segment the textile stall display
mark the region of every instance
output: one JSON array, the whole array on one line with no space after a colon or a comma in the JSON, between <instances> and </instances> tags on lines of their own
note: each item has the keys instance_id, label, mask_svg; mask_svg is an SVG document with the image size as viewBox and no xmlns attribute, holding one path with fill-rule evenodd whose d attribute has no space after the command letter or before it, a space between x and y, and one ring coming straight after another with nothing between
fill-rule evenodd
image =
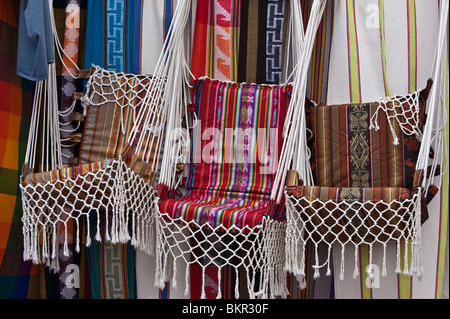
<instances>
[{"instance_id":1,"label":"textile stall display","mask_svg":"<svg viewBox=\"0 0 450 319\"><path fill-rule=\"evenodd\" d=\"M4 208L0 215L0 296L59 298L249 298L254 299L378 297L404 298L448 294L448 284L440 282L448 273L448 262L441 257L448 247L448 186L448 0L428 2L412 0L402 2L309 0L58 0L19 1L0 1L0 55L18 66L13 77L4 61L0 73L0 109L6 116L4 157L0 157L1 200ZM82 287L67 282L73 268L75 279ZM13 110L15 96L22 108ZM18 141L17 156L9 155ZM17 184L9 183L17 171ZM377 282L384 289L371 290ZM12 127L20 119L20 130ZM17 50L17 63L11 51Z\"/></svg>"},{"instance_id":2,"label":"textile stall display","mask_svg":"<svg viewBox=\"0 0 450 319\"><path fill-rule=\"evenodd\" d=\"M299 117L302 127L300 131L310 130L310 141L301 140L304 146L309 143L311 158L293 169L297 179L293 185L285 188L287 207L286 253L286 267L301 279L305 274L305 244L311 240L315 246L315 277L320 276L320 268L326 267L326 274L331 275L330 262L332 245L341 246L341 263L339 267L339 279L344 279L344 252L347 245L355 249L355 265L353 277L359 276L358 261L358 246L369 245L369 266L366 273L372 278L372 250L375 245L383 246L382 265L382 274L386 276L386 247L389 242L395 242L397 247L395 272L419 276L423 275L421 233L422 224L428 219L426 206L437 192L437 187L433 185L435 176L441 176L439 169L443 162L442 153L435 154L433 147L443 150L445 143L445 111L439 97L443 97L445 66L445 56L442 49L446 42L448 17L448 2L444 2L441 9L439 39L437 46L434 67L431 73L432 78L425 89L408 95L380 98L378 102L326 106L322 104L310 107L307 112ZM324 262L319 260L317 250L319 244L328 245L328 256ZM400 259L402 244L404 251L404 260ZM427 100L429 106L425 115ZM326 124L332 120L333 125Z\"/></svg>"}]
</instances>

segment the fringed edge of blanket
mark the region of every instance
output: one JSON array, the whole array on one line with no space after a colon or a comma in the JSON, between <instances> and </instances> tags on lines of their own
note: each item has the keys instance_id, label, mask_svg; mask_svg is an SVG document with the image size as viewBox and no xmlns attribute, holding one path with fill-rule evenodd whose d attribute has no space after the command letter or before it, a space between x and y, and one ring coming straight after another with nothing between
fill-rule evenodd
<instances>
[{"instance_id":1,"label":"fringed edge of blanket","mask_svg":"<svg viewBox=\"0 0 450 319\"><path fill-rule=\"evenodd\" d=\"M320 269L326 267L326 276L332 275L331 262L332 250L333 246L340 246L341 250L341 258L339 268L339 279L344 281L345 257L344 257L346 246L353 246L354 250L354 263L353 278L360 277L359 262L359 248L363 245L368 245L369 257L368 266L366 270L367 275L372 279L374 275L373 262L373 250L375 246L381 246L383 249L382 266L382 275L387 276L387 248L388 242L394 242L396 246L396 265L395 272L399 274L421 277L423 273L421 233L421 192L419 191L412 196L411 201L413 208L411 212L410 225L410 231L409 235L405 235L398 238L389 238L387 241L365 242L356 243L352 241L342 242L337 239L331 242L327 242L324 238L317 240L313 240L312 235L306 231L306 227L305 222L300 213L294 208L292 196L286 195L286 210L287 214L286 231L285 270L297 277L301 289L306 288L306 253L308 241L312 242L314 260L312 267L314 271L313 278L316 279L320 277ZM319 244L324 245L328 251L325 261L319 261ZM309 200L302 196L301 201L307 201Z\"/></svg>"},{"instance_id":2,"label":"fringed edge of blanket","mask_svg":"<svg viewBox=\"0 0 450 319\"><path fill-rule=\"evenodd\" d=\"M63 233L63 256L69 256L68 221L74 219L76 226L73 231L75 251L80 252L80 245L82 241L87 248L92 244L91 224L91 214L96 214L96 233L93 238L99 242L103 240L114 244L124 244L130 242L135 247L150 255L155 255L155 216L158 212L158 199L156 190L129 168L119 157L101 170L89 176L88 190L94 193L91 197L87 196L84 200L82 205L76 205L69 200L78 197L80 189L79 176L72 180L48 182L44 185L21 185L23 214L22 219L23 242L24 246L23 257L24 261L31 261L35 264L45 264L51 271L59 272L59 247L61 239ZM60 192L56 192L62 197L52 198L52 190L61 189L61 185L65 185L64 190L68 192L62 196ZM109 190L96 195L96 190L107 187L108 184ZM85 222L85 238L81 238L83 230L83 222ZM131 217L131 226L129 221Z\"/></svg>"},{"instance_id":3,"label":"fringed edge of blanket","mask_svg":"<svg viewBox=\"0 0 450 319\"><path fill-rule=\"evenodd\" d=\"M244 269L246 277L248 295L250 299L259 298L263 299L280 297L284 298L289 294L286 283L286 273L283 268L284 264L284 242L285 224L267 218L259 225L251 229L239 230L227 228L220 225L214 229L207 230L224 234L236 242L241 250L247 243L249 247L246 255L236 265L229 260L218 262L213 261L214 257L210 259L210 264L204 265L199 262L202 257L208 258L207 252L200 256L193 254L193 249L201 247L201 242L192 247L192 238L195 242L195 234L202 231L207 225L198 226L194 221L188 222L180 218L172 219L168 214L163 214L157 219L156 262L156 270L154 286L161 289L165 287L166 282L170 281L173 287L177 287L176 275L178 262L183 261L185 265L185 295L189 295L189 267L196 262L202 269L201 299L206 299L205 282L205 272L208 265L212 265L219 268L217 281L219 285L217 299L222 298L221 291L221 268L228 266L234 268L236 274L234 288L235 298L239 298L240 277L238 272ZM226 249L217 254L225 255L231 253L231 249ZM226 247L230 247L229 241ZM208 243L210 247L214 243Z\"/></svg>"}]
</instances>

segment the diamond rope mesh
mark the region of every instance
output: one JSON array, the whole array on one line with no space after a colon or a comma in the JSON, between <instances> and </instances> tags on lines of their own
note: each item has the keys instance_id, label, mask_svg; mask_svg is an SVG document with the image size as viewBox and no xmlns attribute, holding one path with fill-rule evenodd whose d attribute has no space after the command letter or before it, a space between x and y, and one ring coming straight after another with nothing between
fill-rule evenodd
<instances>
[{"instance_id":1,"label":"diamond rope mesh","mask_svg":"<svg viewBox=\"0 0 450 319\"><path fill-rule=\"evenodd\" d=\"M109 71L94 65L93 66L93 71L88 81L86 93L81 99L84 105L100 106L110 102L122 101L117 106L121 108L121 114L126 106L130 106L135 110L139 109L145 102L147 92L149 91L152 80L152 76L140 74L138 75L119 72ZM122 116L122 130L124 129L123 118Z\"/></svg>"},{"instance_id":2,"label":"diamond rope mesh","mask_svg":"<svg viewBox=\"0 0 450 319\"><path fill-rule=\"evenodd\" d=\"M358 246L365 244L369 246L369 266L373 263L372 256L373 246L380 244L383 248L383 267L382 274L386 276L386 249L388 242L396 241L397 249L396 272L401 273L401 263L400 250L403 242L405 253L405 258L403 262L403 273L411 275L415 274L420 275L422 271L421 258L421 224L420 220L421 194L420 188L417 193L406 199L387 201L346 201L322 200L318 198L310 199L305 196L300 197L286 193L287 220L286 241L286 268L295 275L301 278L305 277L305 255L306 243L309 241L313 243L315 251L314 270L314 278L320 277L319 268L327 267L326 275L331 275L330 262L331 250L333 245L340 245L341 249L340 279L344 280L344 253L347 246L353 247L355 254L355 265L353 277L359 276L358 261ZM328 248L328 257L321 265L318 255L318 247L321 243ZM367 271L370 277L372 273L370 266ZM408 261L408 247L410 247L410 257Z\"/></svg>"},{"instance_id":3,"label":"diamond rope mesh","mask_svg":"<svg viewBox=\"0 0 450 319\"><path fill-rule=\"evenodd\" d=\"M23 213L24 259L31 260L35 263L44 263L52 269L58 270L58 241L59 227L64 227L65 240L64 245L64 256L68 256L67 239L67 224L72 218L77 225L74 235L76 242L76 252L80 251L82 219L86 222L86 235L85 242L86 246L90 246L92 235L98 241L102 241L100 222L100 214L104 214L106 223L104 238L112 243L127 243L131 238L131 243L136 247L149 253L154 253L154 216L153 211L157 209L157 192L137 174L127 166L120 157L113 161L105 161L101 168L83 175L79 175L74 178L60 179L44 183L28 184L21 183ZM97 234L90 234L89 214L97 214ZM129 233L130 224L132 228L132 237Z\"/></svg>"},{"instance_id":4,"label":"diamond rope mesh","mask_svg":"<svg viewBox=\"0 0 450 319\"><path fill-rule=\"evenodd\" d=\"M235 291L235 298L239 298L239 269L244 269L246 276L247 290L251 299L258 298L274 298L278 296L286 297L288 293L286 286L286 274L283 269L284 261L284 244L285 224L265 218L261 224L249 229L248 225L242 229L232 225L229 229L220 224L214 228L207 223L200 225L194 221L188 222L181 218L173 219L168 214L162 214L157 220L156 275L154 285L163 288L166 281L171 281L173 286L177 285L176 276L177 262L183 262L186 268L185 272L186 286L185 295L189 293L189 266L195 263L202 267L202 299L206 298L205 287L205 269L209 266L218 267L218 281L219 285L217 299L221 298L221 289L220 284L221 268L226 266L234 268L236 274Z\"/></svg>"},{"instance_id":5,"label":"diamond rope mesh","mask_svg":"<svg viewBox=\"0 0 450 319\"><path fill-rule=\"evenodd\" d=\"M378 131L380 129L378 125L378 115L379 111L383 111L386 115L389 126L394 139L394 144L399 145L399 140L395 133L392 124L392 120L397 121L403 133L407 135L415 135L419 142L422 140L422 135L420 123L421 119L419 99L419 92L414 92L414 93L403 96L384 97L379 99L378 103L378 107L371 119L370 129L374 128Z\"/></svg>"}]
</instances>

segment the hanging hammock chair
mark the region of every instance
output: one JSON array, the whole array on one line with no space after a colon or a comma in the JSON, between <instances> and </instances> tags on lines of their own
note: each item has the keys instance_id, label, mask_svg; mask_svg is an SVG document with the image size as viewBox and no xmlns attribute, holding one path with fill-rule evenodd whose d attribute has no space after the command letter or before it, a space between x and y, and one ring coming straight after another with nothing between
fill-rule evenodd
<instances>
[{"instance_id":1,"label":"hanging hammock chair","mask_svg":"<svg viewBox=\"0 0 450 319\"><path fill-rule=\"evenodd\" d=\"M73 94L80 97L84 112L71 117L84 122L83 134L72 139L81 141L77 165L58 168L46 171L34 172L35 167L38 139L43 138L42 146L50 144L45 138L51 139L59 135L59 131L48 132L45 128L39 131L39 122L47 120L41 118L39 105L34 106L27 156L20 185L22 191L24 247L24 259L39 263L44 262L53 269L58 269L58 235L60 226L64 226L64 254L68 254L67 243L67 223L73 219L76 223L76 251L80 249L81 232L83 220L87 223L85 243L89 247L91 240L89 221L89 214L97 214L97 232L94 238L99 241L103 239L112 243L125 243L129 241L136 247L149 253L154 253L154 212L157 208L157 193L153 185L156 176L163 123L163 109L160 104L145 100L148 91L157 87L159 82L148 76L112 72L92 65L85 95ZM105 234L101 234L100 219L106 221ZM138 119L147 118L149 122L144 126L139 124ZM45 113L57 118L58 114L44 108Z\"/></svg>"},{"instance_id":2,"label":"hanging hammock chair","mask_svg":"<svg viewBox=\"0 0 450 319\"><path fill-rule=\"evenodd\" d=\"M170 64L163 59L159 68L168 67L166 72L156 74L167 79L167 86L176 83L171 100L179 102L170 104L164 151L158 188L158 194L161 199L157 221L156 274L155 285L162 288L169 279L175 287L177 262L182 260L186 266L186 295L189 288L189 265L198 264L202 269L202 298L206 298L205 287L205 267L212 266L218 268L218 282L220 286L221 267L233 267L236 273L235 298L239 297L239 270L243 269L245 273L249 298L267 298L284 297L288 294L286 286L286 273L284 269L284 243L285 239L284 206L282 199L275 199L273 182L281 149L286 136L285 125L297 105L292 103L293 98L298 102L302 90L306 90L306 74L314 39L325 5L325 1L314 1L307 29L304 34L299 1L291 1L292 14L291 18L294 80L291 84L271 85L229 82L205 77L188 81L189 75L186 51L190 49L183 38L191 1L181 0L177 5L169 37L179 39L165 48L168 57L173 57ZM187 172L187 194L176 197L176 191L181 179L184 166ZM183 126L182 120L189 131L179 129ZM217 298L221 298L219 286Z\"/></svg>"},{"instance_id":3,"label":"hanging hammock chair","mask_svg":"<svg viewBox=\"0 0 450 319\"><path fill-rule=\"evenodd\" d=\"M341 247L341 259L339 278L344 280L344 255L346 247L353 247L355 255L354 277L359 276L358 262L358 248L362 245L369 245L369 260L368 275L372 277L373 247L377 245L383 246L383 267L382 274L386 276L386 245L391 242L397 243L396 273L420 276L423 272L421 258L421 225L427 218L426 206L438 190L433 181L442 166L442 152L445 148L445 132L446 110L442 99L445 86L445 52L447 37L448 1L444 1L441 10L441 27L432 77L434 81L429 80L425 89L403 96L386 97L372 103L337 105L317 105L311 102L305 111L298 115L300 127L292 127L289 133L292 139L300 135L301 148L308 150L310 158L292 162L290 174L294 176L290 186L285 187L287 218L286 241L286 268L304 282L305 272L305 250L307 243L311 242L314 248L314 278L320 277L320 268L326 267L326 274L331 275L330 259L332 246ZM324 262L319 260L318 245L328 246L328 256ZM284 165L288 165L292 157L287 156L279 161ZM402 262L400 250L404 246L404 259ZM309 138L304 137L307 130L311 133ZM429 106L425 116L427 101Z\"/></svg>"}]
</instances>

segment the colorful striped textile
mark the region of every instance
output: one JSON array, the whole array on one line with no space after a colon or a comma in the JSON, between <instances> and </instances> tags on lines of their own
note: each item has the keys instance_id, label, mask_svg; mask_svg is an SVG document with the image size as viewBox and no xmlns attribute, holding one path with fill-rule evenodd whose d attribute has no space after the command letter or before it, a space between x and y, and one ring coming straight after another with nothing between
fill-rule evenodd
<instances>
[{"instance_id":1,"label":"colorful striped textile","mask_svg":"<svg viewBox=\"0 0 450 319\"><path fill-rule=\"evenodd\" d=\"M268 201L277 161L280 154L283 141L281 131L283 127L289 101L290 86L262 85L228 82L203 78L196 82L193 91L193 102L192 108L198 119L197 124L192 135L193 147L190 157L189 175L186 184L189 193L180 200L163 201L160 205L161 211L169 213L173 217L183 217L188 221L195 220L200 226L207 222L214 227L218 225L243 227L247 226L252 227L260 222L267 211Z\"/></svg>"},{"instance_id":2,"label":"colorful striped textile","mask_svg":"<svg viewBox=\"0 0 450 319\"><path fill-rule=\"evenodd\" d=\"M242 229L246 226L253 228L260 223L263 217L267 214L268 206L268 198L262 198L258 201L245 199L233 192L219 192L212 196L204 195L204 192L199 190L192 190L188 196L182 199L169 199L162 202L160 206L160 212L163 214L167 212L172 219L181 218L188 221L195 220L200 225L207 223L214 228L221 224L228 230L232 225Z\"/></svg>"},{"instance_id":3,"label":"colorful striped textile","mask_svg":"<svg viewBox=\"0 0 450 319\"><path fill-rule=\"evenodd\" d=\"M19 18L19 2L10 0L0 1L0 97L0 157L0 202L2 208L0 212L0 299L12 299L39 298L40 294L39 287L40 267L23 261L23 243L21 219L22 214L20 191L18 184L26 148L31 112L33 89L32 83L16 75L18 30Z\"/></svg>"},{"instance_id":4,"label":"colorful striped textile","mask_svg":"<svg viewBox=\"0 0 450 319\"><path fill-rule=\"evenodd\" d=\"M239 15L241 2L240 0L199 0L197 3L195 26L195 32L193 41L192 60L192 72L196 78L203 76L207 76L222 80L237 81L238 53L239 39L240 17Z\"/></svg>"},{"instance_id":5,"label":"colorful striped textile","mask_svg":"<svg viewBox=\"0 0 450 319\"><path fill-rule=\"evenodd\" d=\"M217 64L213 60L223 57L222 61L227 60L229 64L226 76L228 76L222 80L237 81L237 74L232 74L232 70L237 68L238 51L229 49L236 46L239 35L234 32L238 30L232 26L236 26L237 20L232 21L231 17L240 19L239 14L241 5L241 1L231 0L199 0L194 14L194 32L192 42L192 55L191 70L196 79L205 76L219 79L219 76L225 76L224 72L216 68ZM199 267L194 266L191 269L191 298L200 298L201 294L201 279L202 273ZM220 13L221 9L223 13L223 17L228 19L228 24L233 28L224 29L216 29L222 34L215 36L214 32L214 16L215 12ZM221 272L222 278L232 278L233 272L231 268L219 269L215 267L208 267L207 271L213 273ZM231 285L222 285L222 295L226 298L233 298L233 293L227 293L233 290ZM210 291L217 291L219 288L218 282L213 279L209 281ZM220 46L225 53L219 51L219 47L215 46L216 40L220 40ZM225 8L229 8L229 11L222 9L221 2L225 3ZM214 293L207 298L214 298ZM210 278L216 278L214 275ZM234 10L230 9L234 6Z\"/></svg>"},{"instance_id":6,"label":"colorful striped textile","mask_svg":"<svg viewBox=\"0 0 450 319\"><path fill-rule=\"evenodd\" d=\"M326 104L327 98L328 76L329 63L333 33L334 0L327 0L327 4L324 10L323 18L318 28L316 37L311 57L311 64L308 76L306 96L318 103L322 103ZM301 0L301 6L303 10L303 20L306 24L313 1L309 0Z\"/></svg>"},{"instance_id":7,"label":"colorful striped textile","mask_svg":"<svg viewBox=\"0 0 450 319\"><path fill-rule=\"evenodd\" d=\"M76 66L80 65L79 61L84 61L84 46L86 31L86 12L87 0L53 0L53 7L56 30L60 41L65 53L61 57L63 61L58 57L55 62L58 87L59 110L69 114L73 100L73 92L83 92L83 80L74 79L71 75L77 75ZM41 297L51 299L63 299L90 298L91 292L90 282L85 278L89 278L89 272L87 271L86 250L83 245L77 253L73 239L73 232L76 228L75 221L69 218L66 222L69 231L68 244L69 257L60 258L60 271L56 273L44 267L41 268L45 278L41 283ZM78 126L78 122L70 122L70 114L66 115L62 114L60 118L61 128L60 137L65 140ZM77 157L78 149L71 141L64 141L62 149L62 163L68 164L70 158ZM65 283L75 264L80 270L80 287L70 286ZM59 244L60 256L63 256L64 248L64 242ZM72 111L82 113L79 102ZM60 228L60 238L64 238L64 231Z\"/></svg>"},{"instance_id":8,"label":"colorful striped textile","mask_svg":"<svg viewBox=\"0 0 450 319\"><path fill-rule=\"evenodd\" d=\"M91 294L91 299L137 299L136 286L135 248L128 244L114 244L103 241L100 243L94 240L91 245L87 250L87 254L89 262L89 271L92 289ZM95 233L96 229L98 214L89 214L90 234ZM104 215L100 215L100 224L103 227L107 224ZM109 223L113 222L109 219ZM104 233L104 228L101 232Z\"/></svg>"},{"instance_id":9,"label":"colorful striped textile","mask_svg":"<svg viewBox=\"0 0 450 319\"><path fill-rule=\"evenodd\" d=\"M439 1L408 1L398 2L376 1L369 4L362 1L347 0L334 3L333 37L330 56L327 104L365 103L374 101L383 96L409 94L425 86L432 69L439 23ZM448 202L442 195L448 193L448 182L438 186L441 190L428 205L429 218L422 228L424 269L427 270L420 279L398 274L389 274L385 277L381 276L379 282L367 285L370 280L365 274L358 280L352 280L344 282L335 281L336 298L389 299L436 298L442 295L442 279L445 272L445 252L444 248L447 244L448 210ZM359 252L359 268L364 270L368 266L369 254L367 247L362 247ZM395 247L387 246L387 256L395 256L396 252ZM381 249L374 249L374 255L382 255ZM333 252L339 256L339 249ZM334 261L340 262L337 256Z\"/></svg>"},{"instance_id":10,"label":"colorful striped textile","mask_svg":"<svg viewBox=\"0 0 450 319\"><path fill-rule=\"evenodd\" d=\"M153 73L163 45L164 40L171 22L172 14L175 5L174 0L134 0L134 14L132 20L134 24L133 33L133 43L132 56L128 56L132 61L132 69L130 72L137 74L151 74ZM182 280L178 281L178 289L169 289L170 283L167 284L167 288L163 291L153 287L154 279L155 259L144 252L136 250L136 272L137 298L152 299L186 298L182 286Z\"/></svg>"}]
</instances>

